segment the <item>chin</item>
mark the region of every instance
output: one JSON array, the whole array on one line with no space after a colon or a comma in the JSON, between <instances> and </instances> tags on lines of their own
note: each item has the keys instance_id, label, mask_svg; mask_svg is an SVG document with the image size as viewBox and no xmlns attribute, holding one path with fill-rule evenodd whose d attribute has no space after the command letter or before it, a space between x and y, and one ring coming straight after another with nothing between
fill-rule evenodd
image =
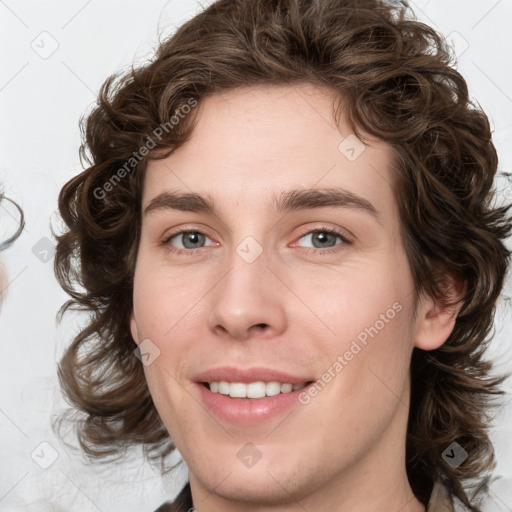
<instances>
[{"instance_id":1,"label":"chin","mask_svg":"<svg viewBox=\"0 0 512 512\"><path fill-rule=\"evenodd\" d=\"M304 476L297 475L297 468L274 467L274 471L267 468L252 468L243 470L238 467L231 467L231 473L227 473L223 480L219 484L220 475L216 474L200 475L203 479L203 485L210 493L215 494L231 502L249 503L262 506L275 506L281 504L293 503L299 500L304 496L308 494Z\"/></svg>"},{"instance_id":2,"label":"chin","mask_svg":"<svg viewBox=\"0 0 512 512\"><path fill-rule=\"evenodd\" d=\"M201 487L211 493L233 502L245 502L267 506L298 502L316 490L329 477L325 473L325 464L315 462L312 457L302 451L300 445L288 446L276 446L259 444L260 456L254 451L255 459L246 458L244 463L244 455L249 455L254 448L249 446L243 451L237 442L235 449L233 445L228 449L222 450L206 447L201 451L197 451L197 444L191 459L189 467L190 480L201 481Z\"/></svg>"}]
</instances>

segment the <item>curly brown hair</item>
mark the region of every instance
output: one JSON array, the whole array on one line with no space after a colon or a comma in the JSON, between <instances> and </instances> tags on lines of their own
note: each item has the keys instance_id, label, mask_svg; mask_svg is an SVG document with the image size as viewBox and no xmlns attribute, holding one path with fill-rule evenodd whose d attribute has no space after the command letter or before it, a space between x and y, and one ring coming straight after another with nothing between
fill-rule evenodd
<instances>
[{"instance_id":1,"label":"curly brown hair","mask_svg":"<svg viewBox=\"0 0 512 512\"><path fill-rule=\"evenodd\" d=\"M73 340L60 361L57 374L69 402L80 415L76 430L80 446L90 458L117 457L127 446L141 444L149 461L162 460L175 448L153 404L129 329L135 264L141 225L141 198L147 161L165 157L188 140L195 126L195 109L177 123L172 120L192 100L198 101L218 92L251 85L312 83L335 91L341 102L332 111L338 122L342 110L358 137L363 131L390 145L395 155L394 184L405 248L418 294L424 292L447 306L444 277L448 269L462 278L465 287L455 328L443 346L430 352L414 349L411 365L411 402L407 439L407 471L414 493L426 503L433 480L440 477L471 510L479 510L474 500L487 481L495 460L488 434L489 412L504 377L491 377L491 363L484 358L510 255L503 242L512 230L507 206L496 206L492 187L497 168L497 157L487 116L469 99L466 81L454 68L454 58L441 35L416 19L407 3L369 0L218 0L181 26L170 38L161 42L152 61L122 74L109 76L101 88L96 106L82 123L83 139L80 155L90 166L63 186L59 198L59 210L67 230L57 237L55 272L60 284L72 298L61 307L60 318L69 308L88 312L88 323ZM448 465L440 455L455 440L471 455L457 469ZM54 423L59 428L64 416Z\"/></svg>"}]
</instances>

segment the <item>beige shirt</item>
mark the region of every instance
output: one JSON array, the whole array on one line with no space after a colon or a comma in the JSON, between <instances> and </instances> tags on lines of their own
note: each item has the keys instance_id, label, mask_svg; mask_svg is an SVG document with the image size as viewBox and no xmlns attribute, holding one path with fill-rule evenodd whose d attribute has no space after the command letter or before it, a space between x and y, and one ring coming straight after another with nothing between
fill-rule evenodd
<instances>
[{"instance_id":1,"label":"beige shirt","mask_svg":"<svg viewBox=\"0 0 512 512\"><path fill-rule=\"evenodd\" d=\"M433 488L427 508L425 512L453 512L455 511L453 503L451 499L448 491L446 487L438 480L434 484Z\"/></svg>"},{"instance_id":2,"label":"beige shirt","mask_svg":"<svg viewBox=\"0 0 512 512\"><path fill-rule=\"evenodd\" d=\"M429 502L427 506L426 512L463 512L466 510L457 500L457 507L456 509L447 489L440 481L436 481L433 487ZM188 483L177 497L174 503L168 502L161 505L155 512L189 512L193 507L190 491L190 487Z\"/></svg>"}]
</instances>

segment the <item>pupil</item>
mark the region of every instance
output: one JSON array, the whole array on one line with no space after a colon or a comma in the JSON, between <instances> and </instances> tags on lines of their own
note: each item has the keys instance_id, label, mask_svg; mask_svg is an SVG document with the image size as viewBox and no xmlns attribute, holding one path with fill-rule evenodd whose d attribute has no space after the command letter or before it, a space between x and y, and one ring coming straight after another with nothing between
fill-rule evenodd
<instances>
[{"instance_id":1,"label":"pupil","mask_svg":"<svg viewBox=\"0 0 512 512\"><path fill-rule=\"evenodd\" d=\"M313 238L318 241L319 241L320 244L324 243L327 241L328 237L333 236L335 236L330 233L322 232L318 232Z\"/></svg>"},{"instance_id":2,"label":"pupil","mask_svg":"<svg viewBox=\"0 0 512 512\"><path fill-rule=\"evenodd\" d=\"M203 235L197 232L191 232L185 237L184 242L184 246L188 248L195 248L193 247L189 247L187 244L190 242L193 246L196 244L200 243L201 239Z\"/></svg>"}]
</instances>

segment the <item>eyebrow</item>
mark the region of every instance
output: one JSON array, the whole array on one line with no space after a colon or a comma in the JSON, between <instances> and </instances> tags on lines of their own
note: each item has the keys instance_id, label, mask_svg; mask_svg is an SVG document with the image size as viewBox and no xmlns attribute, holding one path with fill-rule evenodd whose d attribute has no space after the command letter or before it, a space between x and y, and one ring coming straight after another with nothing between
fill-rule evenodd
<instances>
[{"instance_id":1,"label":"eyebrow","mask_svg":"<svg viewBox=\"0 0 512 512\"><path fill-rule=\"evenodd\" d=\"M279 196L273 196L271 206L276 213L281 213L311 209L329 207L349 208L372 214L380 224L379 211L366 199L354 193L341 188L322 188L320 189L296 189L282 192ZM161 193L153 198L144 209L143 214L145 216L154 211L169 210L186 211L210 214L216 214L215 202L210 195L205 196L195 193L174 193L166 191Z\"/></svg>"}]
</instances>

